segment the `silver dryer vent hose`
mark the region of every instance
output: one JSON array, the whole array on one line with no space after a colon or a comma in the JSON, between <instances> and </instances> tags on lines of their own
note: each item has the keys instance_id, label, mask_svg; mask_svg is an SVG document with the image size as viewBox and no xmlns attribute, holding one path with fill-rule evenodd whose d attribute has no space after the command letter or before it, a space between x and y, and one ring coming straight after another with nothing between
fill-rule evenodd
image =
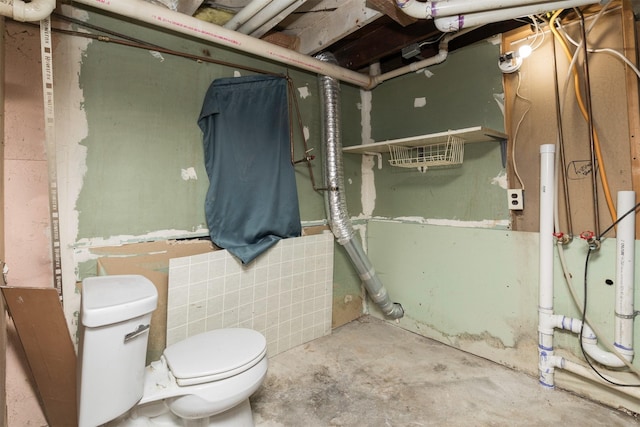
<instances>
[{"instance_id":1,"label":"silver dryer vent hose","mask_svg":"<svg viewBox=\"0 0 640 427\"><path fill-rule=\"evenodd\" d=\"M404 311L401 305L391 301L386 290L358 239L354 238L354 233L351 221L348 215L344 190L344 180L342 154L342 146L340 136L340 92L338 79L319 74L319 83L322 101L323 137L323 147L324 179L326 190L325 202L329 218L329 225L338 243L344 247L365 286L370 297L380 308L386 316L395 319L403 317ZM337 63L332 53L321 53L315 57L322 61Z\"/></svg>"}]
</instances>

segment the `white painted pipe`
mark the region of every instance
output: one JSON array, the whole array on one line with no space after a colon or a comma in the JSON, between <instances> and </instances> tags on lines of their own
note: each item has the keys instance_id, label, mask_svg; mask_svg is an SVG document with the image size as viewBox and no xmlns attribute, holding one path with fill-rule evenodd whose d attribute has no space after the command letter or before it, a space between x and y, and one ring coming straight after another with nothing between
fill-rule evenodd
<instances>
[{"instance_id":1,"label":"white painted pipe","mask_svg":"<svg viewBox=\"0 0 640 427\"><path fill-rule=\"evenodd\" d=\"M579 319L571 318L560 315L554 315L546 317L542 323L548 328L550 326L561 329L570 331L576 334L582 333L582 345L587 355L594 360L603 365L617 368L624 367L625 363L615 354L601 349L598 345L597 336L588 324L584 323Z\"/></svg>"},{"instance_id":2,"label":"white painted pipe","mask_svg":"<svg viewBox=\"0 0 640 427\"><path fill-rule=\"evenodd\" d=\"M472 2L467 0L449 0L421 2L416 0L396 0L396 4L405 14L418 19L430 19L435 17L439 17L470 13L489 10L497 10L510 7L539 4L540 3L549 3L549 0L535 0L531 1L521 0L477 0Z\"/></svg>"},{"instance_id":3,"label":"white painted pipe","mask_svg":"<svg viewBox=\"0 0 640 427\"><path fill-rule=\"evenodd\" d=\"M455 33L446 34L440 42L439 45L439 52L433 56L423 60L411 63L405 66L380 75L373 75L373 80L376 86L377 85L387 80L434 65L444 62L448 56L448 46L450 41L472 30L471 28Z\"/></svg>"},{"instance_id":4,"label":"white painted pipe","mask_svg":"<svg viewBox=\"0 0 640 427\"><path fill-rule=\"evenodd\" d=\"M241 10L232 17L228 22L224 24L224 28L235 30L250 19L257 13L266 6L274 0L254 0L247 5Z\"/></svg>"},{"instance_id":5,"label":"white painted pipe","mask_svg":"<svg viewBox=\"0 0 640 427\"><path fill-rule=\"evenodd\" d=\"M156 26L211 42L220 45L255 55L259 57L285 64L307 71L328 76L367 89L372 89L375 85L369 75L360 73L329 63L321 61L286 48L227 29L141 0L111 0L107 2L103 0L76 0L76 3L81 3L119 15L135 19Z\"/></svg>"},{"instance_id":6,"label":"white painted pipe","mask_svg":"<svg viewBox=\"0 0 640 427\"><path fill-rule=\"evenodd\" d=\"M577 363L566 360L562 358L556 366L583 378L597 382L598 384L606 386L619 392L637 399L640 399L640 391L637 387L621 386L617 386L606 381L601 378L592 370ZM605 374L601 374L606 378L614 383L625 384L624 382Z\"/></svg>"},{"instance_id":7,"label":"white painted pipe","mask_svg":"<svg viewBox=\"0 0 640 427\"><path fill-rule=\"evenodd\" d=\"M434 24L441 32L453 32L458 31L464 28L471 27L513 19L521 17L543 13L553 10L577 7L597 3L595 0L562 0L560 1L543 3L531 5L507 8L487 11L434 18Z\"/></svg>"},{"instance_id":8,"label":"white painted pipe","mask_svg":"<svg viewBox=\"0 0 640 427\"><path fill-rule=\"evenodd\" d=\"M547 388L554 388L553 340L554 326L552 323L553 315L553 267L554 229L553 216L555 193L555 144L545 144L540 146L540 179L539 232L539 291L538 306L539 322L538 327L539 383Z\"/></svg>"},{"instance_id":9,"label":"white painted pipe","mask_svg":"<svg viewBox=\"0 0 640 427\"><path fill-rule=\"evenodd\" d=\"M13 0L12 4L6 3L4 1L0 2L0 14L4 16L9 17L17 21L26 22L34 22L39 21L49 16L55 8L56 4L56 0L32 0L31 2L27 2L20 0Z\"/></svg>"},{"instance_id":10,"label":"white painted pipe","mask_svg":"<svg viewBox=\"0 0 640 427\"><path fill-rule=\"evenodd\" d=\"M540 146L540 206L539 249L540 253L539 264L539 278L540 282L539 291L539 308L553 312L553 281L554 271L553 266L554 234L554 222L553 214L555 199L555 144L545 144Z\"/></svg>"},{"instance_id":11,"label":"white painted pipe","mask_svg":"<svg viewBox=\"0 0 640 427\"><path fill-rule=\"evenodd\" d=\"M376 84L377 84L390 79L434 65L444 62L448 56L448 41L451 40L444 37L439 46L439 52L433 56L423 60L411 63L407 65L377 76L372 76Z\"/></svg>"},{"instance_id":12,"label":"white painted pipe","mask_svg":"<svg viewBox=\"0 0 640 427\"><path fill-rule=\"evenodd\" d=\"M616 276L615 332L614 345L618 351L626 357L629 361L633 360L634 351L633 347L634 299L635 225L635 213L632 212L618 222L616 233L617 246L616 261ZM636 206L636 195L634 191L619 191L617 197L617 210L619 219Z\"/></svg>"},{"instance_id":13,"label":"white painted pipe","mask_svg":"<svg viewBox=\"0 0 640 427\"><path fill-rule=\"evenodd\" d=\"M289 6L284 9L279 13L272 17L250 33L249 34L254 37L259 38L273 29L277 25L308 0L295 0L294 2L289 4Z\"/></svg>"},{"instance_id":14,"label":"white painted pipe","mask_svg":"<svg viewBox=\"0 0 640 427\"><path fill-rule=\"evenodd\" d=\"M625 366L625 363L617 356L615 354L602 349L598 345L597 338L595 334L586 322L583 326L582 335L582 345L585 352L592 359L605 366L616 368L620 368Z\"/></svg>"},{"instance_id":15,"label":"white painted pipe","mask_svg":"<svg viewBox=\"0 0 640 427\"><path fill-rule=\"evenodd\" d=\"M273 0L261 10L236 30L244 34L250 34L264 24L284 10L297 1L298 0Z\"/></svg>"}]
</instances>

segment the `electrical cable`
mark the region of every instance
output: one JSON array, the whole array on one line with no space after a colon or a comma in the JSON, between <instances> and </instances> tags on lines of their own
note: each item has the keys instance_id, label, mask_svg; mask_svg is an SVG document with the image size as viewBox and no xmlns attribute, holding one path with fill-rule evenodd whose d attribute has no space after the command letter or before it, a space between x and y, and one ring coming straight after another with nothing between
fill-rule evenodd
<instances>
[{"instance_id":1,"label":"electrical cable","mask_svg":"<svg viewBox=\"0 0 640 427\"><path fill-rule=\"evenodd\" d=\"M599 174L601 179L609 212L613 222L617 216L615 207L613 201L601 151L601 146L597 131L594 129L593 133L594 143L594 147L598 164L593 166L595 174L595 168L598 167ZM576 59L580 49L576 49L576 56L572 55L570 51L567 43L563 36L559 33L555 26L556 21L558 17L563 10L558 10L551 16L549 28L560 43L567 57L573 65ZM568 70L573 73L574 79L574 89L579 108L585 120L588 122L589 118L580 89L579 78L577 70L572 64ZM607 3L596 17L596 21L601 16L603 12L611 2ZM586 43L585 39L580 43ZM594 22L590 28L593 28Z\"/></svg>"},{"instance_id":2,"label":"electrical cable","mask_svg":"<svg viewBox=\"0 0 640 427\"><path fill-rule=\"evenodd\" d=\"M545 40L545 33L540 27L537 16L529 16L532 21L536 32L533 40L530 44L532 52L539 48L544 42ZM541 39L536 47L534 45L539 36L540 35L541 35Z\"/></svg>"},{"instance_id":3,"label":"electrical cable","mask_svg":"<svg viewBox=\"0 0 640 427\"><path fill-rule=\"evenodd\" d=\"M588 48L588 53L608 53L612 55L617 57L633 70L640 80L640 71L637 66L630 61L624 54L614 49L610 48L600 48L598 49ZM563 36L572 44L577 47L578 43L570 37L563 26L559 24L559 28L563 31Z\"/></svg>"},{"instance_id":4,"label":"electrical cable","mask_svg":"<svg viewBox=\"0 0 640 427\"><path fill-rule=\"evenodd\" d=\"M516 159L517 138L520 127L531 107L532 103L529 99L521 95L519 91L521 86L521 74L518 70L517 74L518 78L518 83L516 89L516 99L519 98L523 100L527 105L527 106L516 126L514 133L511 152L514 175L520 183L521 188L524 192L525 188L525 184L518 171Z\"/></svg>"}]
</instances>

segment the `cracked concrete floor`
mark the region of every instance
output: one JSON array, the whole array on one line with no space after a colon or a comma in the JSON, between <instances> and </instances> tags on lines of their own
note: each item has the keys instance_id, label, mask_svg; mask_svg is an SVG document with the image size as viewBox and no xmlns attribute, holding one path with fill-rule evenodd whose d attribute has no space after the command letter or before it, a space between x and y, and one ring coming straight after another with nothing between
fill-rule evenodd
<instances>
[{"instance_id":1,"label":"cracked concrete floor","mask_svg":"<svg viewBox=\"0 0 640 427\"><path fill-rule=\"evenodd\" d=\"M539 387L536 379L393 326L372 317L365 317L333 330L332 335L311 342L271 358L267 377L262 387L251 399L257 427L286 427L361 426L365 427L434 426L537 426L545 425L580 426L637 426L640 421L628 415L560 390L548 391Z\"/></svg>"}]
</instances>

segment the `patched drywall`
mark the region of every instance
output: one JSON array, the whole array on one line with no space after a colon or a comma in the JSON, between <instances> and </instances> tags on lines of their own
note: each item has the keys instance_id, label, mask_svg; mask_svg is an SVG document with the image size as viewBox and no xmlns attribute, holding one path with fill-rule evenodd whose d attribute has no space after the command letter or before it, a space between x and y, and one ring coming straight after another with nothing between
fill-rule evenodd
<instances>
[{"instance_id":1,"label":"patched drywall","mask_svg":"<svg viewBox=\"0 0 640 427\"><path fill-rule=\"evenodd\" d=\"M538 234L491 229L467 228L399 223L372 220L369 224L369 255L390 295L404 306L405 316L398 322L401 327L461 349L536 376L538 367L537 347L538 313ZM614 287L606 285L606 280L615 276L615 241L609 238L589 267L589 317L606 335L600 339L612 341L613 337L614 301ZM622 406L636 412L640 410L638 402L576 378L557 368L557 385L577 390L614 407ZM556 254L555 265L555 290L554 311L565 316L580 318L565 284ZM554 347L558 354L574 361L583 359L576 335L559 330L555 335ZM567 263L573 278L582 277L585 259L585 245L577 241L566 250ZM372 313L381 318L385 317L371 304ZM640 331L636 328L634 338L637 343L640 338ZM636 304L640 303L640 296L636 295Z\"/></svg>"}]
</instances>

